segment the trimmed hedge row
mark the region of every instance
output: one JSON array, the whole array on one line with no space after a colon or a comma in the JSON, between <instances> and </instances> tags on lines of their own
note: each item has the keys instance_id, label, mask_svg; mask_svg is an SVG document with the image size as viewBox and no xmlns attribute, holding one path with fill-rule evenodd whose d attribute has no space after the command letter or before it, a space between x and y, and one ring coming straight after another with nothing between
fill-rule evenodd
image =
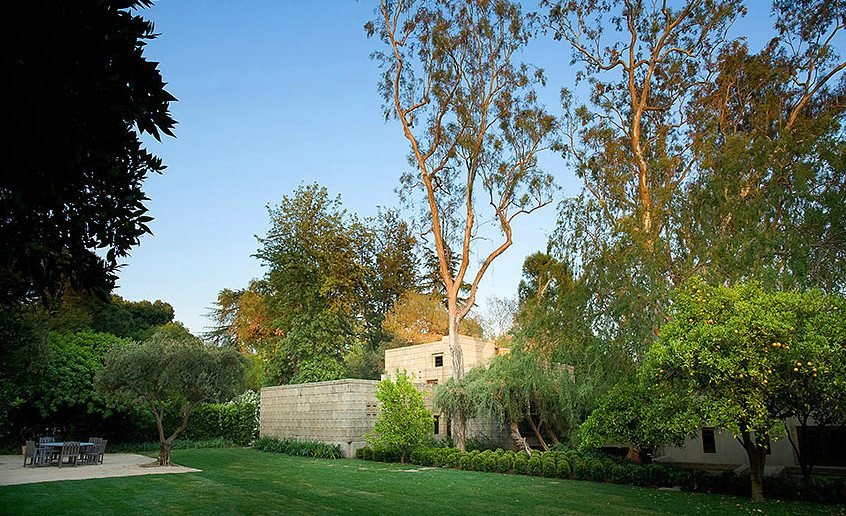
<instances>
[{"instance_id":1,"label":"trimmed hedge row","mask_svg":"<svg viewBox=\"0 0 846 516\"><path fill-rule=\"evenodd\" d=\"M661 464L640 465L629 462L571 450L567 451L533 452L531 457L524 451L519 452L496 450L462 452L454 448L421 448L409 453L409 463L422 466L450 468L473 471L509 473L555 478L570 479L654 487L678 487L690 491L748 496L750 489L749 476L736 476L733 472L714 474L703 471ZM765 477L765 495L769 497L823 502L846 503L846 479L817 477L807 480L785 477ZM386 462L399 462L399 454L390 450L376 450L367 447L357 450L356 458Z\"/></svg>"},{"instance_id":2,"label":"trimmed hedge row","mask_svg":"<svg viewBox=\"0 0 846 516\"><path fill-rule=\"evenodd\" d=\"M255 403L237 402L216 404L204 404L198 407L191 415L185 433L186 439L199 440L205 440L219 438L229 440L241 446L247 446L258 436L257 413L257 407Z\"/></svg>"},{"instance_id":3,"label":"trimmed hedge row","mask_svg":"<svg viewBox=\"0 0 846 516\"><path fill-rule=\"evenodd\" d=\"M267 437L261 437L254 442L253 447L263 451L297 456L318 458L335 459L341 458L342 454L340 446L316 441L303 441L292 439L278 439Z\"/></svg>"}]
</instances>

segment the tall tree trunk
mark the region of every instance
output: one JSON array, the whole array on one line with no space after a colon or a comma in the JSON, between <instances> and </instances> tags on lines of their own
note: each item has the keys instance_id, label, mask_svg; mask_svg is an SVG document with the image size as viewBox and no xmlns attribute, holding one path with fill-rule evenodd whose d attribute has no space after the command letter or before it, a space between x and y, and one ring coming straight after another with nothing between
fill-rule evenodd
<instances>
[{"instance_id":1,"label":"tall tree trunk","mask_svg":"<svg viewBox=\"0 0 846 516\"><path fill-rule=\"evenodd\" d=\"M525 438L522 437L519 431L519 427L517 421L509 421L510 434L512 438L516 443L520 447L527 452L528 455L531 456L532 450L528 445Z\"/></svg>"},{"instance_id":2,"label":"tall tree trunk","mask_svg":"<svg viewBox=\"0 0 846 516\"><path fill-rule=\"evenodd\" d=\"M464 373L463 355L459 340L459 312L457 301L454 297L457 297L457 291L455 296L450 295L448 300L449 322L449 329L448 340L453 369L453 378L457 383L463 379ZM466 448L466 420L464 414L457 414L453 424L453 438L455 446L464 452Z\"/></svg>"},{"instance_id":3,"label":"tall tree trunk","mask_svg":"<svg viewBox=\"0 0 846 516\"><path fill-rule=\"evenodd\" d=\"M755 503L759 503L764 501L763 486L763 480L766 457L766 450L759 446L757 442L760 437L757 434L754 441L749 431L742 433L742 443L747 453L750 469L751 493L751 501Z\"/></svg>"}]
</instances>

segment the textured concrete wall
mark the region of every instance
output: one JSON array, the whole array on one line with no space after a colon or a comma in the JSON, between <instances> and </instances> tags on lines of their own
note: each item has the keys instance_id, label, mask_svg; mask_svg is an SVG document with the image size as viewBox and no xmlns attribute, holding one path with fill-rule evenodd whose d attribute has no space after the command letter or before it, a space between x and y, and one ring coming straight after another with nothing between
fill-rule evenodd
<instances>
[{"instance_id":1,"label":"textured concrete wall","mask_svg":"<svg viewBox=\"0 0 846 516\"><path fill-rule=\"evenodd\" d=\"M385 366L386 374L382 377L389 377L395 380L398 372L404 371L412 377L414 383L423 393L427 408L436 415L432 405L432 395L435 385L443 383L452 376L453 369L451 355L449 349L448 336L430 343L385 350ZM480 364L484 364L500 353L508 351L504 348L498 348L493 342L462 335L458 339L462 350L465 372ZM467 437L487 436L499 442L505 448L513 444L508 431L501 425L496 425L477 420L469 420L467 426ZM445 417L440 417L438 437L448 436L448 425ZM435 356L442 356L442 366L436 366Z\"/></svg>"},{"instance_id":2,"label":"textured concrete wall","mask_svg":"<svg viewBox=\"0 0 846 516\"><path fill-rule=\"evenodd\" d=\"M452 376L453 367L447 336L440 340L435 342L386 350L385 355L385 374L395 380L397 371L405 371L414 377L414 381L418 383L442 383ZM502 351L492 342L461 335L458 340L462 350L465 371L488 361ZM438 355L443 358L443 366L435 366L435 359Z\"/></svg>"},{"instance_id":3,"label":"textured concrete wall","mask_svg":"<svg viewBox=\"0 0 846 516\"><path fill-rule=\"evenodd\" d=\"M655 455L657 461L678 463L701 464L736 468L748 464L748 457L744 448L728 431L718 430L714 432L715 449L714 453L704 453L701 430L693 437L686 439L682 447L670 446L665 446L658 449ZM786 436L779 440L771 439L771 453L767 456L766 463L767 468L799 465L791 446ZM795 428L790 428L795 440Z\"/></svg>"},{"instance_id":4,"label":"textured concrete wall","mask_svg":"<svg viewBox=\"0 0 846 516\"><path fill-rule=\"evenodd\" d=\"M269 437L320 441L340 445L345 456L352 457L357 449L365 445L363 436L374 427L377 408L375 393L379 381L371 380L346 379L334 381L267 387L261 389L260 435Z\"/></svg>"}]
</instances>

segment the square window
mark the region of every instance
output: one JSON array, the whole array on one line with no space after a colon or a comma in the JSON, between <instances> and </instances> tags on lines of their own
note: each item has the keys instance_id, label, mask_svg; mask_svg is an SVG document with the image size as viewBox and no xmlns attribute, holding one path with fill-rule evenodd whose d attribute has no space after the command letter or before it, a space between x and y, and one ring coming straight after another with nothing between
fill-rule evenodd
<instances>
[{"instance_id":1,"label":"square window","mask_svg":"<svg viewBox=\"0 0 846 516\"><path fill-rule=\"evenodd\" d=\"M703 447L703 452L711 454L716 452L715 438L714 429L710 427L706 427L701 430L702 441Z\"/></svg>"},{"instance_id":2,"label":"square window","mask_svg":"<svg viewBox=\"0 0 846 516\"><path fill-rule=\"evenodd\" d=\"M434 366L437 367L443 367L443 355L435 355L434 358Z\"/></svg>"}]
</instances>

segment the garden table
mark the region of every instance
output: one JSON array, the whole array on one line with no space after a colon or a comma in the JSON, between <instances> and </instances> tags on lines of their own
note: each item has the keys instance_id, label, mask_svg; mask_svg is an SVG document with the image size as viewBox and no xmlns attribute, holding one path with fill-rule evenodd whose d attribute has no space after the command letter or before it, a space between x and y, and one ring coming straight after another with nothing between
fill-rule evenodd
<instances>
[{"instance_id":1,"label":"garden table","mask_svg":"<svg viewBox=\"0 0 846 516\"><path fill-rule=\"evenodd\" d=\"M48 447L50 450L49 455L59 454L62 450L62 448L65 442L52 442L50 443L42 443L38 446L44 447ZM81 453L86 449L95 446L95 443L91 442L79 442L80 452ZM74 466L78 465L75 462L73 465ZM58 459L61 461L61 458Z\"/></svg>"}]
</instances>

